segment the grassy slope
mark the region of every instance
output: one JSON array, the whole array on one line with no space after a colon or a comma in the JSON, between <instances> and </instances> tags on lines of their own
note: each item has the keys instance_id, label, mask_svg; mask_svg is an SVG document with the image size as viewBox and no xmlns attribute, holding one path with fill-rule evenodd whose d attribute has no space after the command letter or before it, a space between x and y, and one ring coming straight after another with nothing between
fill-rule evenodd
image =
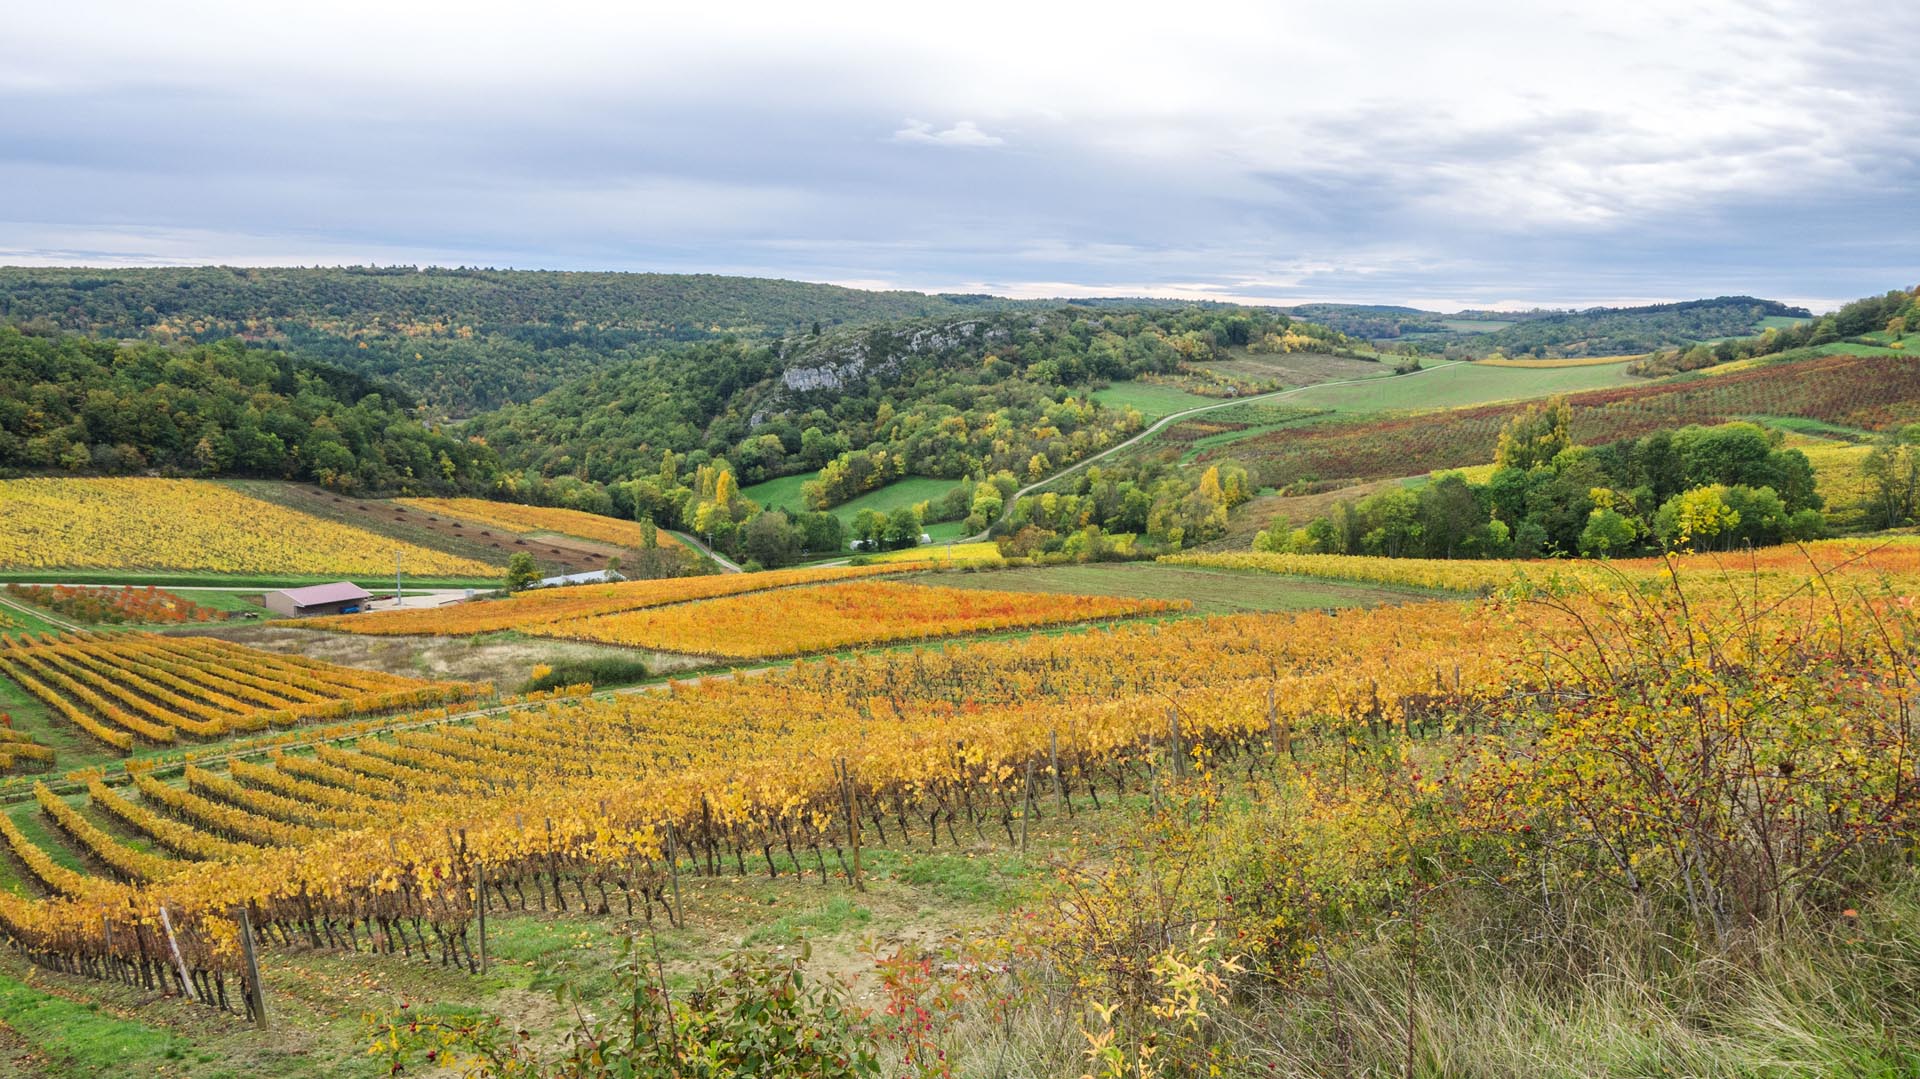
<instances>
[{"instance_id":1,"label":"grassy slope","mask_svg":"<svg viewBox=\"0 0 1920 1079\"><path fill-rule=\"evenodd\" d=\"M1186 409L1220 403L1221 399L1200 396L1169 386L1141 382L1125 381L1092 393L1095 402L1110 408L1134 407L1150 420Z\"/></svg>"},{"instance_id":2,"label":"grassy slope","mask_svg":"<svg viewBox=\"0 0 1920 1079\"><path fill-rule=\"evenodd\" d=\"M1632 384L1623 365L1612 365L1560 368L1511 368L1458 364L1410 378L1392 378L1366 384L1309 389L1287 400L1292 406L1326 408L1349 413L1361 413L1466 406Z\"/></svg>"},{"instance_id":3,"label":"grassy slope","mask_svg":"<svg viewBox=\"0 0 1920 1079\"><path fill-rule=\"evenodd\" d=\"M939 498L954 486L955 480L912 476L899 480L832 508L831 512L849 527L862 509L890 513L897 508ZM745 497L766 507L793 511L806 509L800 486L815 476L809 473L773 479L741 490ZM960 521L932 524L924 529L935 541L958 537L966 531Z\"/></svg>"},{"instance_id":4,"label":"grassy slope","mask_svg":"<svg viewBox=\"0 0 1920 1079\"><path fill-rule=\"evenodd\" d=\"M930 584L1023 592L1065 592L1156 599L1190 599L1196 614L1284 611L1365 606L1430 599L1434 594L1408 589L1386 588L1297 579L1277 584L1254 580L1245 574L1142 562L1014 568L973 573L938 573L913 578Z\"/></svg>"}]
</instances>

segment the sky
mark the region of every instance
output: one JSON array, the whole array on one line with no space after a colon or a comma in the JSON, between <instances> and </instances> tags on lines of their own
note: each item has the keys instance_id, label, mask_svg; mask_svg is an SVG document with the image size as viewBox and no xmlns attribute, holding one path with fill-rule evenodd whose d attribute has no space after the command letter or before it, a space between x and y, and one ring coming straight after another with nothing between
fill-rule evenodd
<instances>
[{"instance_id":1,"label":"sky","mask_svg":"<svg viewBox=\"0 0 1920 1079\"><path fill-rule=\"evenodd\" d=\"M69 0L14 6L0 41L0 264L424 264L745 274L878 287L1031 296L1149 295L1250 301L1403 303L1438 309L1637 303L1745 293L1822 307L1920 281L1920 4L1823 0L1543 2L973 3L692 4L395 0L314 4Z\"/></svg>"}]
</instances>

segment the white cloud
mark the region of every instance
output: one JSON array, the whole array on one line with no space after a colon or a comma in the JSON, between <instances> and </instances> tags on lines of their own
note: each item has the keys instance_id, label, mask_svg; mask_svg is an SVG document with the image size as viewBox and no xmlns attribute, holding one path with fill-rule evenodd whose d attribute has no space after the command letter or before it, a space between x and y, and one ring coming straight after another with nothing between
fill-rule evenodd
<instances>
[{"instance_id":1,"label":"white cloud","mask_svg":"<svg viewBox=\"0 0 1920 1079\"><path fill-rule=\"evenodd\" d=\"M365 252L396 261L514 259L521 265L741 270L814 279L1010 283L1007 289L1370 300L1428 296L1523 304L1732 292L1833 297L1906 283L1920 235L1920 83L1894 78L1920 34L1920 5L1869 0L1631 0L1620 2L1197 0L1088 19L1083 5L977 0L965 19L885 0L687 5L548 0L535 12L510 0L345 0L305 7L223 0L70 0L17 6L0 49L0 262L38 257L160 260Z\"/></svg>"},{"instance_id":2,"label":"white cloud","mask_svg":"<svg viewBox=\"0 0 1920 1079\"><path fill-rule=\"evenodd\" d=\"M896 141L958 147L990 147L1003 145L1005 139L983 131L973 120L960 120L943 130L935 130L933 125L923 121L908 119L904 127L894 132L892 137Z\"/></svg>"}]
</instances>

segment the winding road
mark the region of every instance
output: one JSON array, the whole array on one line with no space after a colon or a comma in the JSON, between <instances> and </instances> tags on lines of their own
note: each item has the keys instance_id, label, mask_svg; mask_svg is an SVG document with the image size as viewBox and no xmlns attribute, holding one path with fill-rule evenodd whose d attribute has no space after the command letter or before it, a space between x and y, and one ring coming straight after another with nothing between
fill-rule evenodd
<instances>
[{"instance_id":1,"label":"winding road","mask_svg":"<svg viewBox=\"0 0 1920 1079\"><path fill-rule=\"evenodd\" d=\"M670 534L693 549L712 559L724 572L733 573L744 572L742 567L708 546L690 533L669 530Z\"/></svg>"},{"instance_id":2,"label":"winding road","mask_svg":"<svg viewBox=\"0 0 1920 1079\"><path fill-rule=\"evenodd\" d=\"M1043 488L1057 480L1091 466L1099 461L1148 439L1170 425L1197 415L1219 409L1285 398L1312 390L1395 379L1413 378L1459 364L1465 361L1451 361L1402 375L1371 376L1366 378L1315 383L1291 389L1224 400L1216 403L1194 407L1165 415L1131 438L1083 459L1044 478L1019 489L1004 503L1001 516L1011 513L1019 499ZM987 530L952 542L979 542L987 539L992 525Z\"/></svg>"}]
</instances>

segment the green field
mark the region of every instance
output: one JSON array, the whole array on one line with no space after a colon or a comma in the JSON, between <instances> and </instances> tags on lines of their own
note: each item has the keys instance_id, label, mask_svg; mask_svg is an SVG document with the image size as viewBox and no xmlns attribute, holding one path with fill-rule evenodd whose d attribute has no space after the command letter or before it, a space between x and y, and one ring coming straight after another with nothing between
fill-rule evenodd
<instances>
[{"instance_id":1,"label":"green field","mask_svg":"<svg viewBox=\"0 0 1920 1079\"><path fill-rule=\"evenodd\" d=\"M955 480L915 476L904 478L832 508L831 512L849 527L863 509L884 513L941 497L955 485ZM801 494L801 485L815 476L810 473L774 479L742 489L743 496L765 507L799 511L807 509ZM957 538L965 534L964 522L953 521L926 525L923 530L936 541Z\"/></svg>"},{"instance_id":2,"label":"green field","mask_svg":"<svg viewBox=\"0 0 1920 1079\"><path fill-rule=\"evenodd\" d=\"M1355 413L1458 407L1642 383L1628 376L1624 364L1555 368L1513 368L1457 363L1411 376L1402 376L1354 385L1309 388L1285 400L1292 405Z\"/></svg>"},{"instance_id":3,"label":"green field","mask_svg":"<svg viewBox=\"0 0 1920 1079\"><path fill-rule=\"evenodd\" d=\"M1503 330L1515 324L1513 320L1442 319L1441 323L1446 329L1458 333L1491 333Z\"/></svg>"},{"instance_id":4,"label":"green field","mask_svg":"<svg viewBox=\"0 0 1920 1079\"><path fill-rule=\"evenodd\" d=\"M1785 316L1765 316L1759 322L1756 328L1756 333L1769 328L1781 329L1802 324L1811 320L1804 318Z\"/></svg>"},{"instance_id":5,"label":"green field","mask_svg":"<svg viewBox=\"0 0 1920 1079\"><path fill-rule=\"evenodd\" d=\"M1814 354L1825 355L1891 356L1914 355L1913 348L1896 349L1882 345L1835 342L1810 349Z\"/></svg>"},{"instance_id":6,"label":"green field","mask_svg":"<svg viewBox=\"0 0 1920 1079\"><path fill-rule=\"evenodd\" d=\"M1136 408L1150 421L1169 414L1197 407L1222 403L1222 399L1192 394L1174 387L1133 381L1117 382L1107 388L1095 391L1092 396L1097 403L1110 408Z\"/></svg>"},{"instance_id":7,"label":"green field","mask_svg":"<svg viewBox=\"0 0 1920 1079\"><path fill-rule=\"evenodd\" d=\"M1084 564L928 574L906 579L957 587L1014 591L1108 595L1153 599L1189 599L1198 614L1289 611L1370 606L1435 598L1434 594L1417 590L1248 574L1147 562Z\"/></svg>"}]
</instances>

